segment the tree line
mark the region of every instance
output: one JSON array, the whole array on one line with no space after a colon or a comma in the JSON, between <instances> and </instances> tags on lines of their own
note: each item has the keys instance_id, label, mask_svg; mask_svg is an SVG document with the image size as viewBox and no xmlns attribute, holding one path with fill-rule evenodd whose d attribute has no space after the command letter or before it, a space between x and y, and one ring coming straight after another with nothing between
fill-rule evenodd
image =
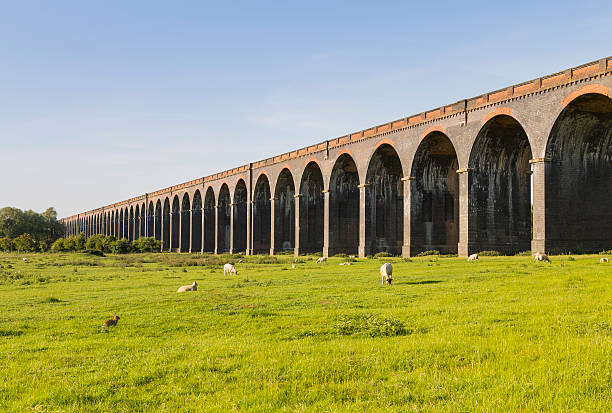
<instances>
[{"instance_id":1,"label":"tree line","mask_svg":"<svg viewBox=\"0 0 612 413\"><path fill-rule=\"evenodd\" d=\"M63 224L57 220L57 212L51 207L42 213L38 213L31 210L23 211L20 209L12 207L0 208L0 250L7 251L17 250L24 251L45 251L49 249L53 242L65 234L65 228Z\"/></svg>"}]
</instances>

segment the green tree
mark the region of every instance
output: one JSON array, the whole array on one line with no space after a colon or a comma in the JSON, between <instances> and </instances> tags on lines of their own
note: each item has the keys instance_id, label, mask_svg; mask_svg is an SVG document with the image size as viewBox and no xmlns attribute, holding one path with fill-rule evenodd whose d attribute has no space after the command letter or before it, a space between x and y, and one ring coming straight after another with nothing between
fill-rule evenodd
<instances>
[{"instance_id":1,"label":"green tree","mask_svg":"<svg viewBox=\"0 0 612 413\"><path fill-rule=\"evenodd\" d=\"M152 237L142 237L137 240L133 241L133 250L140 252L156 252L160 251L161 246L161 242Z\"/></svg>"},{"instance_id":2,"label":"green tree","mask_svg":"<svg viewBox=\"0 0 612 413\"><path fill-rule=\"evenodd\" d=\"M80 251L84 249L85 247L86 238L83 232L82 232L78 234L78 235L74 237L75 247L75 251Z\"/></svg>"}]
</instances>

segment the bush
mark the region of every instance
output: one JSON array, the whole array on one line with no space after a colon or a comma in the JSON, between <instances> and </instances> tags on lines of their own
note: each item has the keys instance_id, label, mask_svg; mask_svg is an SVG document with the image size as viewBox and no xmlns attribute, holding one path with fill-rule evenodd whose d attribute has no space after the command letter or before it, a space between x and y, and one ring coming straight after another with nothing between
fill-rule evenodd
<instances>
[{"instance_id":1,"label":"bush","mask_svg":"<svg viewBox=\"0 0 612 413\"><path fill-rule=\"evenodd\" d=\"M84 245L85 249L90 250L97 250L102 251L102 244L105 237L104 235L100 234L96 234L91 236L87 240Z\"/></svg>"},{"instance_id":2,"label":"bush","mask_svg":"<svg viewBox=\"0 0 612 413\"><path fill-rule=\"evenodd\" d=\"M132 246L134 250L138 252L159 252L161 248L161 242L152 237L143 237L133 241Z\"/></svg>"},{"instance_id":3,"label":"bush","mask_svg":"<svg viewBox=\"0 0 612 413\"><path fill-rule=\"evenodd\" d=\"M62 250L67 251L76 251L76 245L75 241L74 236L71 236L64 239L64 244L63 242L64 249Z\"/></svg>"},{"instance_id":4,"label":"bush","mask_svg":"<svg viewBox=\"0 0 612 413\"><path fill-rule=\"evenodd\" d=\"M101 251L97 249L86 249L82 251L85 254L93 255L96 256L105 257L105 254Z\"/></svg>"},{"instance_id":5,"label":"bush","mask_svg":"<svg viewBox=\"0 0 612 413\"><path fill-rule=\"evenodd\" d=\"M117 240L112 243L111 250L114 253L119 254L123 254L131 252L132 248L132 246L130 242L125 238L120 238L122 239Z\"/></svg>"},{"instance_id":6,"label":"bush","mask_svg":"<svg viewBox=\"0 0 612 413\"><path fill-rule=\"evenodd\" d=\"M381 258L392 257L392 254L388 252L379 252L374 255L375 258Z\"/></svg>"},{"instance_id":7,"label":"bush","mask_svg":"<svg viewBox=\"0 0 612 413\"><path fill-rule=\"evenodd\" d=\"M486 250L478 253L479 256L499 256L501 255L500 252L492 250Z\"/></svg>"},{"instance_id":8,"label":"bush","mask_svg":"<svg viewBox=\"0 0 612 413\"><path fill-rule=\"evenodd\" d=\"M2 237L4 238L0 238L0 251L4 251L9 252L14 250L14 245L12 240L8 237Z\"/></svg>"},{"instance_id":9,"label":"bush","mask_svg":"<svg viewBox=\"0 0 612 413\"><path fill-rule=\"evenodd\" d=\"M530 250L526 250L528 251L523 251L515 254L515 256L530 256L532 255Z\"/></svg>"},{"instance_id":10,"label":"bush","mask_svg":"<svg viewBox=\"0 0 612 413\"><path fill-rule=\"evenodd\" d=\"M435 255L440 255L440 252L437 250L430 250L419 253L415 256L417 257L421 257Z\"/></svg>"},{"instance_id":11,"label":"bush","mask_svg":"<svg viewBox=\"0 0 612 413\"><path fill-rule=\"evenodd\" d=\"M344 253L340 253L333 255L333 257L346 258L348 255Z\"/></svg>"},{"instance_id":12,"label":"bush","mask_svg":"<svg viewBox=\"0 0 612 413\"><path fill-rule=\"evenodd\" d=\"M26 233L16 237L13 241L14 248L18 251L23 252L36 252L40 250L40 247L37 242L33 239L31 235Z\"/></svg>"},{"instance_id":13,"label":"bush","mask_svg":"<svg viewBox=\"0 0 612 413\"><path fill-rule=\"evenodd\" d=\"M83 232L81 232L81 233L74 237L75 247L75 251L79 251L84 249L86 240L85 236Z\"/></svg>"},{"instance_id":14,"label":"bush","mask_svg":"<svg viewBox=\"0 0 612 413\"><path fill-rule=\"evenodd\" d=\"M598 254L604 255L608 255L612 254L612 250L604 250L602 251Z\"/></svg>"},{"instance_id":15,"label":"bush","mask_svg":"<svg viewBox=\"0 0 612 413\"><path fill-rule=\"evenodd\" d=\"M60 252L65 250L64 243L64 238L58 238L51 246L51 251L54 252Z\"/></svg>"}]
</instances>

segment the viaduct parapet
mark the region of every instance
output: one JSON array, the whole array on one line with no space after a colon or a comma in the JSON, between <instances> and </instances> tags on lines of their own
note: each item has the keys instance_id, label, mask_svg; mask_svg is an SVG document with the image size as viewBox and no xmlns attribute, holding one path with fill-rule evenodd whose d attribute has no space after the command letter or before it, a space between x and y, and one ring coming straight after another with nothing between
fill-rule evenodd
<instances>
[{"instance_id":1,"label":"viaduct parapet","mask_svg":"<svg viewBox=\"0 0 612 413\"><path fill-rule=\"evenodd\" d=\"M245 252L249 254L279 252L368 255L383 251L408 256L427 250L466 255L487 249L509 254L528 250L552 252L594 252L612 248L612 56L560 72L303 148L65 218L66 234L107 234L132 240L146 235L161 240L163 250L190 252Z\"/></svg>"}]
</instances>

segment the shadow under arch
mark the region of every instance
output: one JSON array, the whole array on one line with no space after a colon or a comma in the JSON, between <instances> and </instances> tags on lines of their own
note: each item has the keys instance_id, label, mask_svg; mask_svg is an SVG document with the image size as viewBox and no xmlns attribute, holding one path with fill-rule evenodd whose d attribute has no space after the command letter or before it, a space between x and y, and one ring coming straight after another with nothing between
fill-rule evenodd
<instances>
[{"instance_id":1,"label":"shadow under arch","mask_svg":"<svg viewBox=\"0 0 612 413\"><path fill-rule=\"evenodd\" d=\"M506 254L513 254L531 249L531 170L529 161L533 155L526 132L517 120L507 115L499 115L488 120L479 132L471 150L469 161L469 182L468 229L470 236L468 247L469 253L487 250L494 250Z\"/></svg>"},{"instance_id":2,"label":"shadow under arch","mask_svg":"<svg viewBox=\"0 0 612 413\"><path fill-rule=\"evenodd\" d=\"M545 190L546 218L546 250L554 253L565 252L597 252L612 249L612 166L612 99L600 94L590 93L579 96L568 104L558 116L552 128L547 142L546 157L550 159L550 163L546 165L547 180Z\"/></svg>"},{"instance_id":3,"label":"shadow under arch","mask_svg":"<svg viewBox=\"0 0 612 413\"><path fill-rule=\"evenodd\" d=\"M441 132L435 131L425 136L417 148L412 164L410 188L410 254L415 255L426 250L437 250L443 253L457 253L458 248L459 212L459 193L457 172L458 166L458 158L454 147L448 136Z\"/></svg>"},{"instance_id":4,"label":"shadow under arch","mask_svg":"<svg viewBox=\"0 0 612 413\"><path fill-rule=\"evenodd\" d=\"M370 160L366 176L365 198L366 202L365 207L366 214L365 219L365 233L366 237L365 254L369 255L379 252L386 252L396 255L402 254L403 236L403 198L403 170L400 158L395 150L391 145L384 143L377 148Z\"/></svg>"}]
</instances>

